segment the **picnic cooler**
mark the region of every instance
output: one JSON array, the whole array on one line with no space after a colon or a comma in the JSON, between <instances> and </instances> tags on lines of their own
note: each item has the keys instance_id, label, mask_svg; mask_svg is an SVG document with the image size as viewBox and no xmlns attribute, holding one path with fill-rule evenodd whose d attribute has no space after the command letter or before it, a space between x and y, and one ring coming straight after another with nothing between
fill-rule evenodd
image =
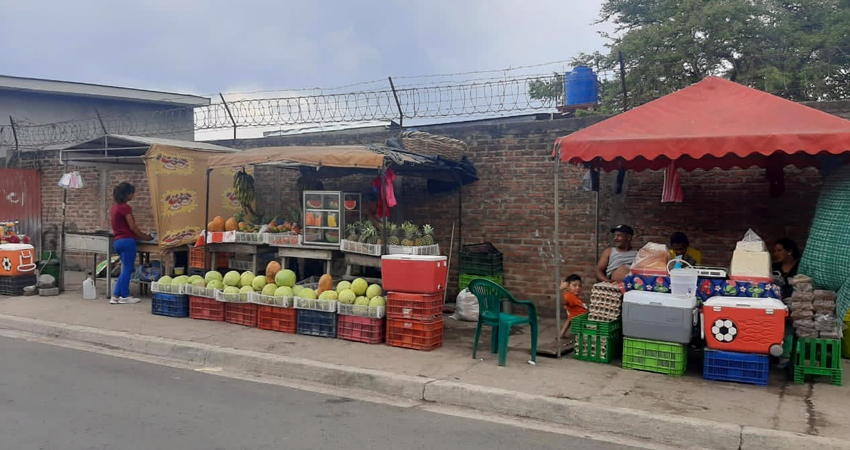
<instances>
[{"instance_id":1,"label":"picnic cooler","mask_svg":"<svg viewBox=\"0 0 850 450\"><path fill-rule=\"evenodd\" d=\"M708 348L719 350L746 353L781 355L783 351L782 345L785 335L785 320L788 313L786 306L779 300L768 298L756 298L712 297L703 304L703 323L702 328Z\"/></svg>"},{"instance_id":2,"label":"picnic cooler","mask_svg":"<svg viewBox=\"0 0 850 450\"><path fill-rule=\"evenodd\" d=\"M444 291L447 277L447 256L401 255L384 255L381 262L382 280L384 291L424 294L436 294Z\"/></svg>"},{"instance_id":3,"label":"picnic cooler","mask_svg":"<svg viewBox=\"0 0 850 450\"><path fill-rule=\"evenodd\" d=\"M623 299L623 335L627 337L677 343L686 344L690 342L692 338L693 327L698 324L698 316L697 301L695 297L682 297L664 293L631 290L625 293Z\"/></svg>"},{"instance_id":4,"label":"picnic cooler","mask_svg":"<svg viewBox=\"0 0 850 450\"><path fill-rule=\"evenodd\" d=\"M34 246L27 244L0 244L0 276L14 276L29 275L33 273L36 267Z\"/></svg>"}]
</instances>

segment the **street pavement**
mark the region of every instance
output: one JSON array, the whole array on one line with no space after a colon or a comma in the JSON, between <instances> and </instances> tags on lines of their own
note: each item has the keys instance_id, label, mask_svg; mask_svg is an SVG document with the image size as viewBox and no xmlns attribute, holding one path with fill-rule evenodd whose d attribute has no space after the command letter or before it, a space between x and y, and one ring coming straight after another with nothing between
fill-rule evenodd
<instances>
[{"instance_id":1,"label":"street pavement","mask_svg":"<svg viewBox=\"0 0 850 450\"><path fill-rule=\"evenodd\" d=\"M423 410L384 405L313 393L280 386L229 378L66 348L0 337L0 449L18 450L41 449L201 450L224 449L401 449L534 449L544 448L601 450L634 448L498 423L439 414Z\"/></svg>"}]
</instances>

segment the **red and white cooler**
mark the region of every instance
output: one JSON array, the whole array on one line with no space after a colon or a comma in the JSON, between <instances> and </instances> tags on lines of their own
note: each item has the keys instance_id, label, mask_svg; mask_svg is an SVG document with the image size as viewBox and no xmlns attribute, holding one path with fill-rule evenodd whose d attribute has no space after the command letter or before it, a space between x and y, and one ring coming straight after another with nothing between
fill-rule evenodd
<instances>
[{"instance_id":1,"label":"red and white cooler","mask_svg":"<svg viewBox=\"0 0 850 450\"><path fill-rule=\"evenodd\" d=\"M769 298L716 297L709 298L703 305L703 324L702 329L708 348L726 351L780 356L783 351L782 345L785 334L785 320L788 313L787 308L780 300Z\"/></svg>"},{"instance_id":2,"label":"red and white cooler","mask_svg":"<svg viewBox=\"0 0 850 450\"><path fill-rule=\"evenodd\" d=\"M383 255L381 264L382 280L384 291L423 294L433 294L442 292L446 289L447 265L447 256L406 255Z\"/></svg>"},{"instance_id":3,"label":"red and white cooler","mask_svg":"<svg viewBox=\"0 0 850 450\"><path fill-rule=\"evenodd\" d=\"M35 253L34 246L27 244L0 244L0 276L9 277L33 274L36 267Z\"/></svg>"}]
</instances>

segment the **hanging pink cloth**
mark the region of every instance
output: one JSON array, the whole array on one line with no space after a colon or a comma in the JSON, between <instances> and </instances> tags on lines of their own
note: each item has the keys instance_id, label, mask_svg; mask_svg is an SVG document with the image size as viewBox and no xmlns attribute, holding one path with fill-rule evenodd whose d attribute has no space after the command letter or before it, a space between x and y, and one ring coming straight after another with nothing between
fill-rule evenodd
<instances>
[{"instance_id":1,"label":"hanging pink cloth","mask_svg":"<svg viewBox=\"0 0 850 450\"><path fill-rule=\"evenodd\" d=\"M382 192L381 188L381 176L377 177L371 182L372 187L377 188L379 192L378 201L376 211L377 218L390 217L390 208L397 206L397 201L394 194L394 182L396 178L396 175L392 169L388 169L385 173L385 188ZM384 209L384 198L386 198L386 212Z\"/></svg>"},{"instance_id":2,"label":"hanging pink cloth","mask_svg":"<svg viewBox=\"0 0 850 450\"><path fill-rule=\"evenodd\" d=\"M669 166L665 169L661 203L666 203L670 202L675 203L683 203L683 195L680 182L680 175L675 166L675 162L671 160Z\"/></svg>"}]
</instances>

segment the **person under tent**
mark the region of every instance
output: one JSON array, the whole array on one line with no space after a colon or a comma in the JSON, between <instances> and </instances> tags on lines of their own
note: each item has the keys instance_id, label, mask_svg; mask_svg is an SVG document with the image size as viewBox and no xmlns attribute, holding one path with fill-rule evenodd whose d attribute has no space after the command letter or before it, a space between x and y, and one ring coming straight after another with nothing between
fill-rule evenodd
<instances>
[{"instance_id":1,"label":"person under tent","mask_svg":"<svg viewBox=\"0 0 850 450\"><path fill-rule=\"evenodd\" d=\"M615 246L605 249L602 253L596 268L596 277L598 282L622 282L625 277L628 273L637 255L637 251L631 245L634 234L633 228L627 225L619 225L611 229Z\"/></svg>"}]
</instances>

